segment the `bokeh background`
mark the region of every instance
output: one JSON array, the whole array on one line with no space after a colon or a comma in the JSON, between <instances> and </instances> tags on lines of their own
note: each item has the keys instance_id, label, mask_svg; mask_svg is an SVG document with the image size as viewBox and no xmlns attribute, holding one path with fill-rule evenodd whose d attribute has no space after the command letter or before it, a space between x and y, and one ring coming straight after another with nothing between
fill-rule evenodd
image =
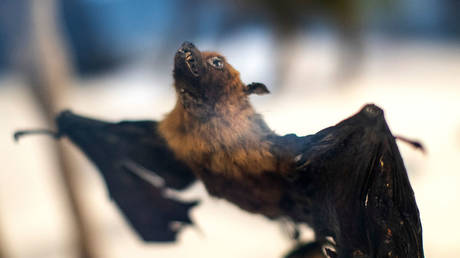
<instances>
[{"instance_id":1,"label":"bokeh background","mask_svg":"<svg viewBox=\"0 0 460 258\"><path fill-rule=\"evenodd\" d=\"M24 258L33 257L113 258L122 257L280 257L295 244L282 229L282 222L272 222L260 216L248 214L224 201L207 197L199 183L180 195L187 199L201 198L203 202L191 215L198 226L185 228L176 244L144 244L123 219L114 204L110 202L103 182L92 164L66 140L57 143L48 137L30 136L16 145L11 137L14 130L33 127L54 128L52 118L59 110L68 109L91 116L116 121L122 119L161 119L173 106L175 99L172 83L173 54L184 40L193 41L200 49L220 51L240 72L244 82L264 82L272 92L270 96L252 97L252 102L274 130L281 134L293 132L302 135L314 133L351 115L366 103L372 102L382 106L393 133L422 141L428 150L425 155L399 142L421 213L426 257L457 257L460 253L460 197L460 2L456 0L383 0L379 1L349 0L326 1L314 0L164 0L0 0L0 7L0 236L0 257ZM301 238L308 240L313 233L305 227Z\"/></svg>"}]
</instances>

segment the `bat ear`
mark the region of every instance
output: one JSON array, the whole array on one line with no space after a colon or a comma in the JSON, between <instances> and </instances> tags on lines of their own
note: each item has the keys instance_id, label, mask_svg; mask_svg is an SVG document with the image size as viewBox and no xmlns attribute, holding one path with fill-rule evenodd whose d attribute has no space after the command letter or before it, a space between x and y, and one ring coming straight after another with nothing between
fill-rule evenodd
<instances>
[{"instance_id":1,"label":"bat ear","mask_svg":"<svg viewBox=\"0 0 460 258\"><path fill-rule=\"evenodd\" d=\"M263 83L254 82L252 83L247 85L245 91L247 95L254 94L261 95L271 93Z\"/></svg>"}]
</instances>

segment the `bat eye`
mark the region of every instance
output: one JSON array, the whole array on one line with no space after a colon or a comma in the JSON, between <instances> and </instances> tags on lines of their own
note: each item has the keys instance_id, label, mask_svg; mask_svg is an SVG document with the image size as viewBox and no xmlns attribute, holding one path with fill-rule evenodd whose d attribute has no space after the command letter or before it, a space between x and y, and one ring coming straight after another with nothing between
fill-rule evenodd
<instances>
[{"instance_id":1,"label":"bat eye","mask_svg":"<svg viewBox=\"0 0 460 258\"><path fill-rule=\"evenodd\" d=\"M217 69L223 69L224 65L224 64L223 60L219 57L215 56L217 57L212 57L207 60L210 65Z\"/></svg>"}]
</instances>

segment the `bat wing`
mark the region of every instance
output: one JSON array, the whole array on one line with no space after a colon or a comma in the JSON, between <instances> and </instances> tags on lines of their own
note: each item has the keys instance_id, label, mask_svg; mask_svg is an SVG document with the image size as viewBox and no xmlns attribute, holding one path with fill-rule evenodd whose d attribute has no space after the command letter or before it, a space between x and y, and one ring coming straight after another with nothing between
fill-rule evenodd
<instances>
[{"instance_id":1,"label":"bat wing","mask_svg":"<svg viewBox=\"0 0 460 258\"><path fill-rule=\"evenodd\" d=\"M111 123L84 117L65 111L56 118L60 136L66 136L85 153L85 154L100 170L107 186L110 196L116 203L131 225L145 241L165 242L174 241L181 225L192 224L189 214L189 209L197 204L197 202L185 202L167 196L164 191L168 188L180 190L185 188L195 181L194 175L186 165L175 159L173 154L164 141L157 133L157 123L153 121L125 121L117 123Z\"/></svg>"},{"instance_id":2,"label":"bat wing","mask_svg":"<svg viewBox=\"0 0 460 258\"><path fill-rule=\"evenodd\" d=\"M394 138L385 121L382 110L374 105L366 105L360 112L332 127L327 128L313 135L298 138L294 142L291 135L283 139L297 154L298 167L293 174L288 177L291 186L289 190L294 202L303 206L292 210L292 217L298 220L307 221L313 226L318 237L332 236L335 240L337 257L423 257L422 230L418 209L405 167Z\"/></svg>"}]
</instances>

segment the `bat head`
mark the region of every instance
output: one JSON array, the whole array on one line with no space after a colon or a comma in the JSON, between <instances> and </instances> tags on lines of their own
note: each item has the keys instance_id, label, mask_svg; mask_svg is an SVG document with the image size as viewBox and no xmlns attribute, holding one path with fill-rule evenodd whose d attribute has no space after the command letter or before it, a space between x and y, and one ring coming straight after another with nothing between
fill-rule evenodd
<instances>
[{"instance_id":1,"label":"bat head","mask_svg":"<svg viewBox=\"0 0 460 258\"><path fill-rule=\"evenodd\" d=\"M242 107L247 106L247 96L250 94L262 94L269 93L265 85L258 83L253 83L249 85L243 84L240 78L239 72L230 65L223 56L215 52L202 52L189 42L184 42L176 53L174 60L174 71L175 87L181 102L186 109L194 113L207 115L224 112L235 107Z\"/></svg>"}]
</instances>

